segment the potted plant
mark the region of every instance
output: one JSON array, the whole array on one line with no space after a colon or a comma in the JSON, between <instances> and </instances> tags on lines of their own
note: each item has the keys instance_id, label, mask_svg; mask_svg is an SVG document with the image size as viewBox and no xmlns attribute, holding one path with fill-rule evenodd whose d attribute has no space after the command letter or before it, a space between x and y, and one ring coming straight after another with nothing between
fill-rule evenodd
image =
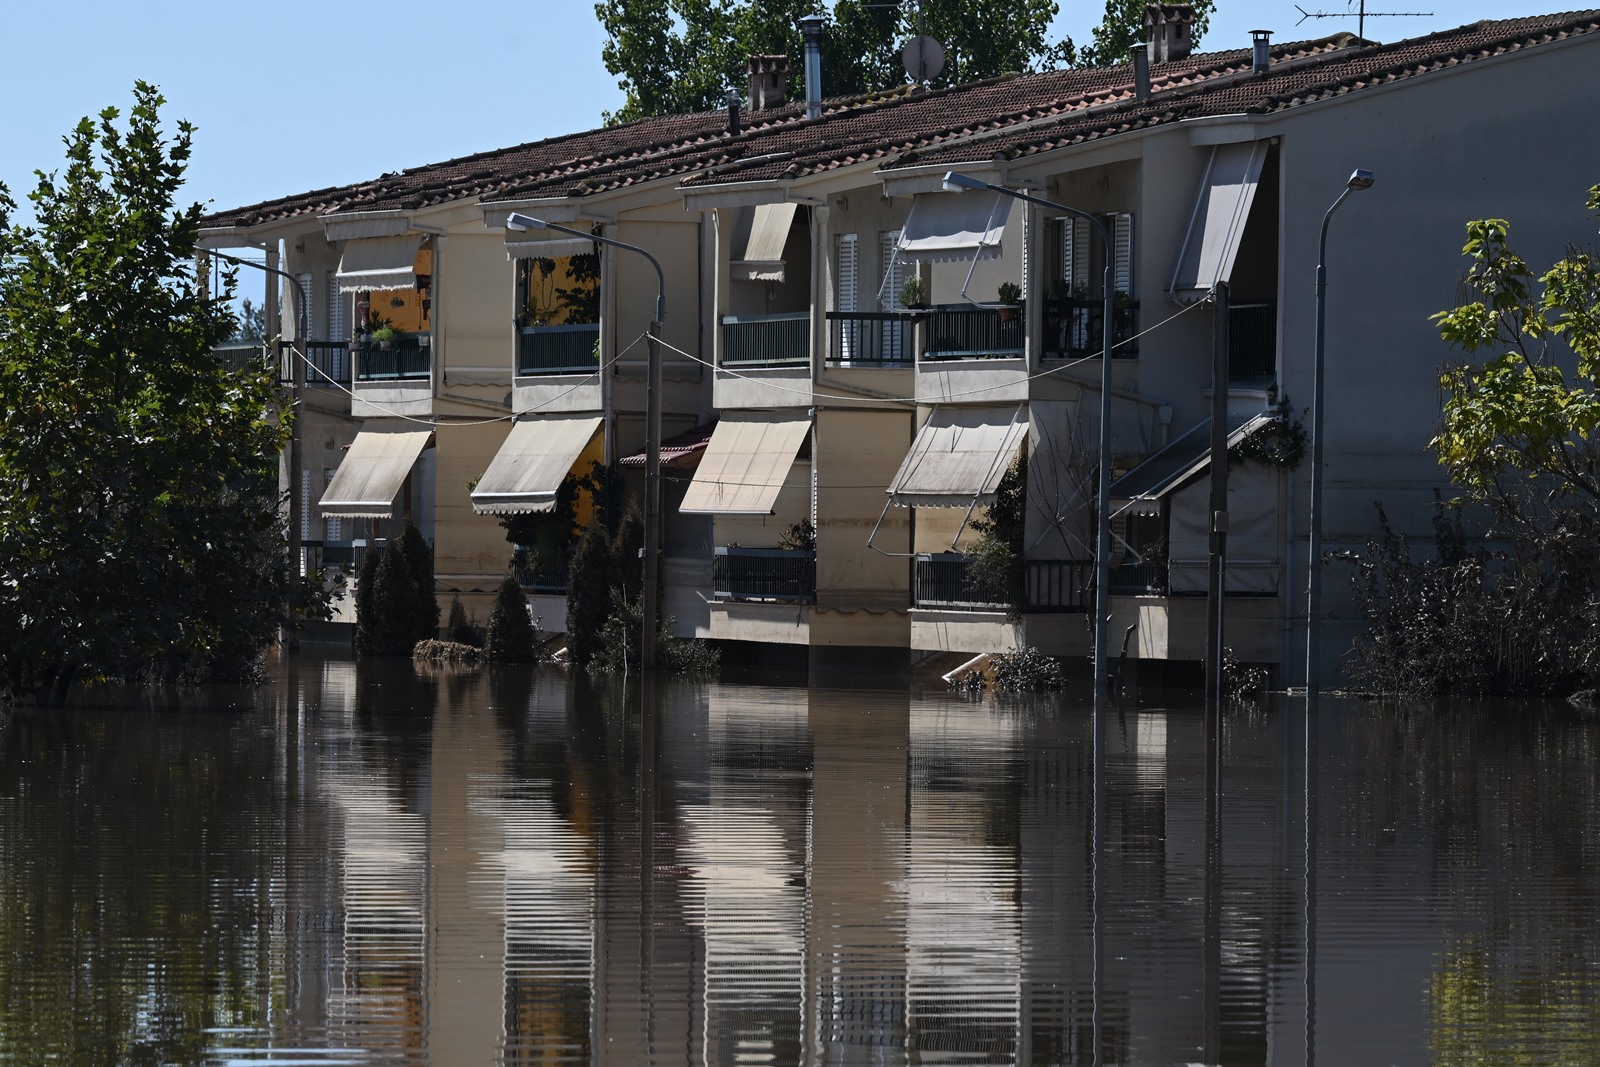
<instances>
[{"instance_id":1,"label":"potted plant","mask_svg":"<svg viewBox=\"0 0 1600 1067\"><path fill-rule=\"evenodd\" d=\"M910 309L923 309L928 307L928 297L926 285L920 276L914 274L907 278L902 285L898 294L898 301L902 307Z\"/></svg>"},{"instance_id":2,"label":"potted plant","mask_svg":"<svg viewBox=\"0 0 1600 1067\"><path fill-rule=\"evenodd\" d=\"M1001 283L998 287L998 293L999 305L997 309L1000 318L1003 323L1010 323L1015 321L1021 300L1021 288L1017 283L1008 281Z\"/></svg>"},{"instance_id":3,"label":"potted plant","mask_svg":"<svg viewBox=\"0 0 1600 1067\"><path fill-rule=\"evenodd\" d=\"M400 336L400 332L390 325L385 324L372 330L370 334L370 341L377 343L380 350L391 350L396 339Z\"/></svg>"}]
</instances>

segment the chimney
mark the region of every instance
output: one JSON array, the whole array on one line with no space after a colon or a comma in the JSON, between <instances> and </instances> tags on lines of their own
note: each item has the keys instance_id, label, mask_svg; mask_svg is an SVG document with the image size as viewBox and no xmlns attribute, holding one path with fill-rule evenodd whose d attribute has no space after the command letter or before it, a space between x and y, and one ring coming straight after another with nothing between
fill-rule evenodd
<instances>
[{"instance_id":1,"label":"chimney","mask_svg":"<svg viewBox=\"0 0 1600 1067\"><path fill-rule=\"evenodd\" d=\"M1270 48L1271 30L1250 30L1252 37L1252 71L1260 76L1268 73L1271 61Z\"/></svg>"},{"instance_id":2,"label":"chimney","mask_svg":"<svg viewBox=\"0 0 1600 1067\"><path fill-rule=\"evenodd\" d=\"M1134 92L1136 100L1142 102L1149 99L1151 90L1149 65L1150 61L1148 44L1135 45L1131 52L1132 75Z\"/></svg>"},{"instance_id":3,"label":"chimney","mask_svg":"<svg viewBox=\"0 0 1600 1067\"><path fill-rule=\"evenodd\" d=\"M1146 6L1143 21L1149 46L1149 55L1152 62L1170 62L1186 58L1190 55L1192 26L1194 15L1192 6L1188 4L1151 3Z\"/></svg>"},{"instance_id":4,"label":"chimney","mask_svg":"<svg viewBox=\"0 0 1600 1067\"><path fill-rule=\"evenodd\" d=\"M737 92L731 88L725 93L725 100L728 118L728 128L730 136L738 136L741 132L740 109L740 101Z\"/></svg>"},{"instance_id":5,"label":"chimney","mask_svg":"<svg viewBox=\"0 0 1600 1067\"><path fill-rule=\"evenodd\" d=\"M790 69L788 57L784 55L751 55L747 61L748 87L748 102L751 110L756 111L779 107L786 102L787 85Z\"/></svg>"},{"instance_id":6,"label":"chimney","mask_svg":"<svg viewBox=\"0 0 1600 1067\"><path fill-rule=\"evenodd\" d=\"M799 22L804 41L804 65L806 108L806 119L817 119L822 115L821 70L821 38L826 18L820 14L802 17Z\"/></svg>"}]
</instances>

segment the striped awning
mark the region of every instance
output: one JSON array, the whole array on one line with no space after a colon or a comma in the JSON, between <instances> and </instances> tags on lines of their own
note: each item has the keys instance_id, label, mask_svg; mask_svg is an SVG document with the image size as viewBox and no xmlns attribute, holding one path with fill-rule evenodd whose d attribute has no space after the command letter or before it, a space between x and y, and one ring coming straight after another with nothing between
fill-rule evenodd
<instances>
[{"instance_id":1,"label":"striped awning","mask_svg":"<svg viewBox=\"0 0 1600 1067\"><path fill-rule=\"evenodd\" d=\"M368 423L363 425L320 500L319 509L323 517L394 518L396 499L408 475L432 437L431 429L407 423L385 426Z\"/></svg>"},{"instance_id":2,"label":"striped awning","mask_svg":"<svg viewBox=\"0 0 1600 1067\"><path fill-rule=\"evenodd\" d=\"M475 514L514 514L554 510L558 487L601 427L601 416L575 417L534 417L516 423L489 467L470 494Z\"/></svg>"},{"instance_id":3,"label":"striped awning","mask_svg":"<svg viewBox=\"0 0 1600 1067\"><path fill-rule=\"evenodd\" d=\"M416 264L422 236L415 234L397 236L354 239L345 242L337 274L340 292L377 291L416 288Z\"/></svg>"},{"instance_id":4,"label":"striped awning","mask_svg":"<svg viewBox=\"0 0 1600 1067\"><path fill-rule=\"evenodd\" d=\"M785 276L784 249L787 243L797 206L792 203L759 204L752 211L750 228L737 257L731 264L732 277L736 280L783 282Z\"/></svg>"},{"instance_id":5,"label":"striped awning","mask_svg":"<svg viewBox=\"0 0 1600 1067\"><path fill-rule=\"evenodd\" d=\"M745 412L725 412L717 425L679 511L683 513L722 515L769 515L812 425L806 412Z\"/></svg>"},{"instance_id":6,"label":"striped awning","mask_svg":"<svg viewBox=\"0 0 1600 1067\"><path fill-rule=\"evenodd\" d=\"M898 506L945 507L992 503L1000 481L1022 445L1028 429L1027 413L1022 406L942 405L935 408L917 435L888 490L890 502Z\"/></svg>"}]
</instances>

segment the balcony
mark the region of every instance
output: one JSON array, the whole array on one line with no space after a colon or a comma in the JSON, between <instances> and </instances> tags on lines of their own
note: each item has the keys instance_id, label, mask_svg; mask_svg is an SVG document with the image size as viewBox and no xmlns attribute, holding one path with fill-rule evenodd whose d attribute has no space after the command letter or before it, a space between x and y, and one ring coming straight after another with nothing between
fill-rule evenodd
<instances>
[{"instance_id":1,"label":"balcony","mask_svg":"<svg viewBox=\"0 0 1600 1067\"><path fill-rule=\"evenodd\" d=\"M926 361L989 358L1016 358L1023 356L1025 314L1020 306L1008 322L1003 319L998 308L946 305L927 312L922 316L924 344L921 358Z\"/></svg>"},{"instance_id":2,"label":"balcony","mask_svg":"<svg viewBox=\"0 0 1600 1067\"><path fill-rule=\"evenodd\" d=\"M307 362L304 373L304 384L308 387L348 386L351 382L351 356L348 343L335 341L305 341L303 345ZM294 376L295 342L279 341L280 381L286 385L292 384Z\"/></svg>"},{"instance_id":3,"label":"balcony","mask_svg":"<svg viewBox=\"0 0 1600 1067\"><path fill-rule=\"evenodd\" d=\"M517 370L518 377L551 374L592 373L599 368L599 323L525 326L519 328Z\"/></svg>"},{"instance_id":4,"label":"balcony","mask_svg":"<svg viewBox=\"0 0 1600 1067\"><path fill-rule=\"evenodd\" d=\"M1043 310L1042 330L1043 342L1041 350L1043 359L1081 359L1099 357L1102 347L1103 300L1090 298L1060 298L1046 301ZM1138 305L1134 303L1114 307L1112 324L1113 358L1133 358L1137 357Z\"/></svg>"},{"instance_id":5,"label":"balcony","mask_svg":"<svg viewBox=\"0 0 1600 1067\"><path fill-rule=\"evenodd\" d=\"M1244 304L1232 304L1229 308L1229 382L1246 382L1274 378L1276 371L1276 304L1269 302Z\"/></svg>"},{"instance_id":6,"label":"balcony","mask_svg":"<svg viewBox=\"0 0 1600 1067\"><path fill-rule=\"evenodd\" d=\"M1109 587L1111 593L1121 595L1145 595L1166 596L1169 589L1167 558L1164 553L1143 559L1128 558L1118 566L1111 569Z\"/></svg>"},{"instance_id":7,"label":"balcony","mask_svg":"<svg viewBox=\"0 0 1600 1067\"><path fill-rule=\"evenodd\" d=\"M816 557L814 551L727 546L716 548L713 563L714 598L721 601L745 601L814 604L816 599Z\"/></svg>"},{"instance_id":8,"label":"balcony","mask_svg":"<svg viewBox=\"0 0 1600 1067\"><path fill-rule=\"evenodd\" d=\"M395 339L387 349L370 342L360 350L356 362L356 381L363 382L429 379L431 372L431 338L427 335L407 335Z\"/></svg>"},{"instance_id":9,"label":"balcony","mask_svg":"<svg viewBox=\"0 0 1600 1067\"><path fill-rule=\"evenodd\" d=\"M1092 561L1028 560L1000 589L975 569L975 558L958 553L920 554L915 561L913 603L918 608L977 611L1010 611L1017 607L1028 613L1076 612L1085 610L1093 569Z\"/></svg>"},{"instance_id":10,"label":"balcony","mask_svg":"<svg viewBox=\"0 0 1600 1067\"><path fill-rule=\"evenodd\" d=\"M915 316L902 312L827 312L829 337L828 360L831 364L846 366L889 367L907 367L912 366L915 342Z\"/></svg>"},{"instance_id":11,"label":"balcony","mask_svg":"<svg viewBox=\"0 0 1600 1067\"><path fill-rule=\"evenodd\" d=\"M810 313L805 311L758 316L722 316L723 346L721 365L725 367L765 367L810 365Z\"/></svg>"}]
</instances>

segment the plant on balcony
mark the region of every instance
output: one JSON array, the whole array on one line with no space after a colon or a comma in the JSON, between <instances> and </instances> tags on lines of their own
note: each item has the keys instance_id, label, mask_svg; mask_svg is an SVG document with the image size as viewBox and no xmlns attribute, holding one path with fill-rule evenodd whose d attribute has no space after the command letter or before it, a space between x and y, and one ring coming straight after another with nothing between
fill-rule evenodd
<instances>
[{"instance_id":1,"label":"plant on balcony","mask_svg":"<svg viewBox=\"0 0 1600 1067\"><path fill-rule=\"evenodd\" d=\"M1016 283L1008 281L1000 284L997 291L999 306L997 310L1000 320L1005 323L1015 322L1022 296L1021 286Z\"/></svg>"},{"instance_id":2,"label":"plant on balcony","mask_svg":"<svg viewBox=\"0 0 1600 1067\"><path fill-rule=\"evenodd\" d=\"M777 543L778 548L791 551L816 551L816 529L807 518L789 527L779 539Z\"/></svg>"},{"instance_id":3,"label":"plant on balcony","mask_svg":"<svg viewBox=\"0 0 1600 1067\"><path fill-rule=\"evenodd\" d=\"M929 307L929 299L926 284L919 275L912 275L905 280L901 287L897 296L898 301L901 306L910 309L921 309Z\"/></svg>"},{"instance_id":4,"label":"plant on balcony","mask_svg":"<svg viewBox=\"0 0 1600 1067\"><path fill-rule=\"evenodd\" d=\"M972 528L981 535L979 540L967 553L969 560L969 595L980 602L1005 605L1009 616L1020 616L1020 593L1026 513L1027 453L1025 448L1002 478L997 488L994 502L987 508L984 517L972 520Z\"/></svg>"},{"instance_id":5,"label":"plant on balcony","mask_svg":"<svg viewBox=\"0 0 1600 1067\"><path fill-rule=\"evenodd\" d=\"M377 345L380 350L391 350L396 340L401 336L401 332L397 330L391 325L386 324L370 331L369 340Z\"/></svg>"}]
</instances>

